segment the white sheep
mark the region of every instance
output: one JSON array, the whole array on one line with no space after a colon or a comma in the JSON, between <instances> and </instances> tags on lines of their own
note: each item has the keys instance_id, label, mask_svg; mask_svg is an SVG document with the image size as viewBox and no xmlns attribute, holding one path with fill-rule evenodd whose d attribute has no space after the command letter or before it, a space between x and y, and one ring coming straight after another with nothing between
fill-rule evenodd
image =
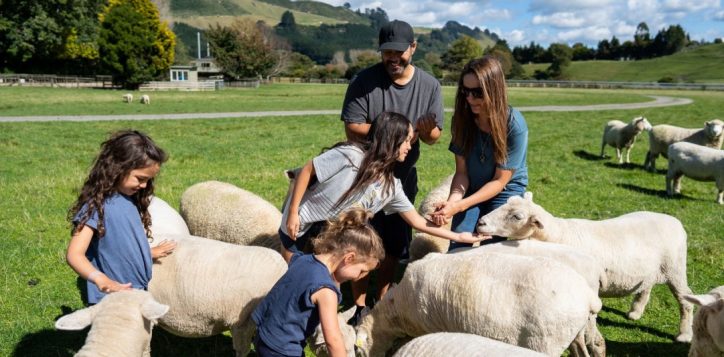
<instances>
[{"instance_id":1,"label":"white sheep","mask_svg":"<svg viewBox=\"0 0 724 357\"><path fill-rule=\"evenodd\" d=\"M651 130L652 126L644 116L634 117L631 122L627 124L619 120L610 120L604 127L601 148L601 158L605 157L604 152L606 145L610 145L616 149L616 154L619 164L623 163L623 158L621 150L625 148L626 154L625 162L630 164L630 152L635 142L637 136L644 130Z\"/></svg>"},{"instance_id":2,"label":"white sheep","mask_svg":"<svg viewBox=\"0 0 724 357\"><path fill-rule=\"evenodd\" d=\"M353 326L346 323L355 314L356 307L353 306L346 311L338 313L338 324L342 333L343 341L348 357L355 357L355 331ZM311 351L318 357L324 357L329 356L329 354L320 323L315 329L314 333L309 337L308 342Z\"/></svg>"},{"instance_id":3,"label":"white sheep","mask_svg":"<svg viewBox=\"0 0 724 357\"><path fill-rule=\"evenodd\" d=\"M644 168L653 172L655 169L655 161L660 154L666 157L668 146L676 142L685 141L704 146L720 149L724 140L724 122L718 119L714 119L705 123L704 128L698 129L691 129L668 125L659 125L653 126L649 133L649 147L644 164Z\"/></svg>"},{"instance_id":4,"label":"white sheep","mask_svg":"<svg viewBox=\"0 0 724 357\"><path fill-rule=\"evenodd\" d=\"M700 181L715 181L718 190L716 202L720 204L724 204L724 151L686 142L680 142L670 145L667 152L669 165L666 177L666 187L667 195L672 196L680 193L681 176L685 176Z\"/></svg>"},{"instance_id":5,"label":"white sheep","mask_svg":"<svg viewBox=\"0 0 724 357\"><path fill-rule=\"evenodd\" d=\"M544 357L545 355L541 353L488 338L472 334L466 333L439 332L425 335L415 338L401 347L392 357L417 357L426 356L430 357L453 356L480 357Z\"/></svg>"},{"instance_id":6,"label":"white sheep","mask_svg":"<svg viewBox=\"0 0 724 357\"><path fill-rule=\"evenodd\" d=\"M430 235L422 232L416 232L411 240L409 248L409 261L411 262L422 258L427 254L433 252L441 253L447 251L449 247L449 240ZM446 201L449 195L453 176L452 174L444 179L439 185L431 190L421 203L418 210L421 216L427 217L435 211L434 204L440 202ZM444 228L450 229L449 222Z\"/></svg>"},{"instance_id":7,"label":"white sheep","mask_svg":"<svg viewBox=\"0 0 724 357\"><path fill-rule=\"evenodd\" d=\"M591 316L600 310L602 303L580 275L567 266L550 258L492 253L467 256L456 254L443 254L433 253L409 265L400 283L388 293L361 322L357 329L357 345L363 356L383 356L397 338L414 337L436 332L463 332L476 334L550 355L560 355L585 329Z\"/></svg>"},{"instance_id":8,"label":"white sheep","mask_svg":"<svg viewBox=\"0 0 724 357\"><path fill-rule=\"evenodd\" d=\"M191 186L183 193L180 202L180 211L190 231L194 235L242 245L253 245L266 247L279 251L281 244L278 233L282 218L281 212L274 206L259 196L230 184L217 181L206 181Z\"/></svg>"},{"instance_id":9,"label":"white sheep","mask_svg":"<svg viewBox=\"0 0 724 357\"><path fill-rule=\"evenodd\" d=\"M152 222L150 229L154 237L158 236L181 235L190 235L188 227L183 219L177 211L171 207L168 203L156 196L151 199L148 209ZM159 241L154 238L152 243L159 243Z\"/></svg>"},{"instance_id":10,"label":"white sheep","mask_svg":"<svg viewBox=\"0 0 724 357\"><path fill-rule=\"evenodd\" d=\"M698 295L684 295L687 300L699 306L700 306L694 318L694 333L689 352L689 357L709 357L711 356L720 357L724 356L724 286L720 286L711 290L708 294Z\"/></svg>"},{"instance_id":11,"label":"white sheep","mask_svg":"<svg viewBox=\"0 0 724 357\"><path fill-rule=\"evenodd\" d=\"M168 236L157 236L157 238L176 240L177 245L173 253L154 262L153 267L153 277L149 285L149 290L158 301L171 306L169 311L158 323L165 330L183 337L207 337L231 330L233 346L237 356L247 356L255 326L251 316L252 312L280 277L286 272L287 266L280 254L264 247L242 246L194 236Z\"/></svg>"},{"instance_id":12,"label":"white sheep","mask_svg":"<svg viewBox=\"0 0 724 357\"><path fill-rule=\"evenodd\" d=\"M151 331L156 321L169 311L169 306L161 304L154 299L149 292L141 290L126 290L106 295L98 304L74 312L58 319L55 324L57 330L81 330L92 324L84 345L74 356L79 357L114 356L124 357L150 356L150 349Z\"/></svg>"},{"instance_id":13,"label":"white sheep","mask_svg":"<svg viewBox=\"0 0 724 357\"><path fill-rule=\"evenodd\" d=\"M679 303L680 317L679 334L675 340L682 342L691 341L692 306L682 296L691 292L688 286L686 273L687 235L680 221L672 216L651 212L634 212L610 219L598 221L583 219L569 219L557 218L532 201L532 195L526 193L525 198L511 197L507 203L480 219L477 229L479 233L504 236L510 239L532 239L569 245L596 258L606 271L605 283L598 292L603 297L619 297L635 294L628 318L635 320L640 318L650 297L651 288L656 284L666 283Z\"/></svg>"},{"instance_id":14,"label":"white sheep","mask_svg":"<svg viewBox=\"0 0 724 357\"><path fill-rule=\"evenodd\" d=\"M140 97L140 103L143 104L150 104L150 96L145 94Z\"/></svg>"},{"instance_id":15,"label":"white sheep","mask_svg":"<svg viewBox=\"0 0 724 357\"><path fill-rule=\"evenodd\" d=\"M127 93L122 96L123 102L128 103L132 103L133 101L133 95L131 93Z\"/></svg>"}]
</instances>

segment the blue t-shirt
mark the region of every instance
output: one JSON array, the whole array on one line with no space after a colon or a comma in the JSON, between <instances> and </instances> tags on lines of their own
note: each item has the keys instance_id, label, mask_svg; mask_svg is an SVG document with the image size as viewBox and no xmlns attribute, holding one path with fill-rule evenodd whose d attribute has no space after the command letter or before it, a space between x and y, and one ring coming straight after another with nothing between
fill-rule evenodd
<instances>
[{"instance_id":1,"label":"blue t-shirt","mask_svg":"<svg viewBox=\"0 0 724 357\"><path fill-rule=\"evenodd\" d=\"M528 141L528 129L524 118L518 110L509 107L507 144L508 146L507 161L501 165L496 165L494 158L494 150L491 135L480 130L475 131L475 141L470 154L465 158L469 182L469 187L465 195L466 197L474 193L487 183L493 179L497 167L508 170L514 170L512 178L505 187L504 191L512 190L519 191L528 185L528 175L526 162ZM451 142L449 150L458 156L465 156L464 151Z\"/></svg>"},{"instance_id":2,"label":"blue t-shirt","mask_svg":"<svg viewBox=\"0 0 724 357\"><path fill-rule=\"evenodd\" d=\"M152 261L150 247L139 212L132 198L116 192L103 202L105 235L99 238L97 233L98 221L98 211L93 212L85 225L92 228L95 232L86 252L86 256L92 265L110 278L122 284L130 282L135 289L147 290L152 274ZM105 295L93 282L87 281L88 303L94 304L99 302ZM87 209L87 205L84 205L73 219L73 223L77 225L81 217Z\"/></svg>"},{"instance_id":3,"label":"blue t-shirt","mask_svg":"<svg viewBox=\"0 0 724 357\"><path fill-rule=\"evenodd\" d=\"M311 302L311 297L314 293L323 288L330 288L337 294L339 305L342 296L327 267L312 254L305 255L298 253L291 258L288 270L273 287L252 314L253 319L257 326L258 337L269 347L279 353L292 356L302 356L306 341L320 322L318 306Z\"/></svg>"}]
</instances>

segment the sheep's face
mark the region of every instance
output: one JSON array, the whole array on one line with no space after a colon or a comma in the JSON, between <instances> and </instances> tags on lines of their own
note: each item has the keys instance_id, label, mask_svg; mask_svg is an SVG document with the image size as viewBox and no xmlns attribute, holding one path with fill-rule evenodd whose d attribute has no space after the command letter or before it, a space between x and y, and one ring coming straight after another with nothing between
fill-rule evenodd
<instances>
[{"instance_id":1,"label":"sheep's face","mask_svg":"<svg viewBox=\"0 0 724 357\"><path fill-rule=\"evenodd\" d=\"M705 126L705 130L707 134L711 139L715 139L722 135L722 133L724 130L724 123L720 120L717 119L706 122Z\"/></svg>"},{"instance_id":2,"label":"sheep's face","mask_svg":"<svg viewBox=\"0 0 724 357\"><path fill-rule=\"evenodd\" d=\"M355 357L355 346L356 334L353 326L346 323L353 315L357 307L354 306L343 312L338 314L338 323L342 333L343 341L348 357ZM310 348L315 354L315 355L320 357L329 356L329 351L328 351L322 330L321 325L318 325L310 338Z\"/></svg>"},{"instance_id":3,"label":"sheep's face","mask_svg":"<svg viewBox=\"0 0 724 357\"><path fill-rule=\"evenodd\" d=\"M700 295L693 295L687 294L683 295L684 299L696 305L700 306L694 321L694 325L703 326L706 333L710 336L712 341L720 351L724 352L724 285L710 291L709 293ZM695 326L695 333L699 330ZM705 336L697 336L702 339Z\"/></svg>"},{"instance_id":4,"label":"sheep's face","mask_svg":"<svg viewBox=\"0 0 724 357\"><path fill-rule=\"evenodd\" d=\"M653 128L647 119L648 118L642 117L644 116L640 116L633 119L634 126L636 127L638 133L639 132L644 131L644 130L649 131Z\"/></svg>"},{"instance_id":5,"label":"sheep's face","mask_svg":"<svg viewBox=\"0 0 724 357\"><path fill-rule=\"evenodd\" d=\"M484 216L479 219L477 229L478 233L486 235L494 235L506 237L510 239L525 239L531 237L535 230L542 228L542 224L539 222L537 213L540 208L532 202L532 197L528 196L525 199L518 196L514 196L509 199L507 203Z\"/></svg>"}]
</instances>

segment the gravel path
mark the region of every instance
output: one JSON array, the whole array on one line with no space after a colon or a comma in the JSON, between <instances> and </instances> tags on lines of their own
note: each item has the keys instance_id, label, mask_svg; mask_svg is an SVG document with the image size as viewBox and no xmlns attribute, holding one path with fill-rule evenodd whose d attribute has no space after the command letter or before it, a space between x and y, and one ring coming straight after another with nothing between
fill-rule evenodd
<instances>
[{"instance_id":1,"label":"gravel path","mask_svg":"<svg viewBox=\"0 0 724 357\"><path fill-rule=\"evenodd\" d=\"M28 116L0 117L0 122L38 122L61 121L100 121L123 120L148 120L171 119L203 119L260 117L275 116L335 115L340 115L340 110L304 110L302 111L271 111L249 112L205 113L163 114L133 115L77 115L55 116ZM542 106L516 107L519 111L528 112L547 112L580 111L621 110L692 104L693 100L686 98L679 98L660 96L647 96L655 100L649 102L617 104L607 104L576 106ZM453 109L446 109L450 113Z\"/></svg>"}]
</instances>

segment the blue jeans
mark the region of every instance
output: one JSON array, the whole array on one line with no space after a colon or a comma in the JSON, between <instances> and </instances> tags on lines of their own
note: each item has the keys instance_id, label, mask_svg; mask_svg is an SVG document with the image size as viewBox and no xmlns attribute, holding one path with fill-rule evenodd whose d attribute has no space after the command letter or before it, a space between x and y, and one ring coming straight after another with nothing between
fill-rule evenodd
<instances>
[{"instance_id":1,"label":"blue jeans","mask_svg":"<svg viewBox=\"0 0 724 357\"><path fill-rule=\"evenodd\" d=\"M511 196L523 196L526 187L521 187L521 190L505 190L501 192L496 196L489 200L481 203L453 216L451 227L453 232L475 232L477 224L480 218L506 203ZM491 244L506 240L506 237L494 236L492 239L485 240L480 242L481 245ZM455 249L463 247L469 247L473 244L456 242L450 241L449 251Z\"/></svg>"}]
</instances>

